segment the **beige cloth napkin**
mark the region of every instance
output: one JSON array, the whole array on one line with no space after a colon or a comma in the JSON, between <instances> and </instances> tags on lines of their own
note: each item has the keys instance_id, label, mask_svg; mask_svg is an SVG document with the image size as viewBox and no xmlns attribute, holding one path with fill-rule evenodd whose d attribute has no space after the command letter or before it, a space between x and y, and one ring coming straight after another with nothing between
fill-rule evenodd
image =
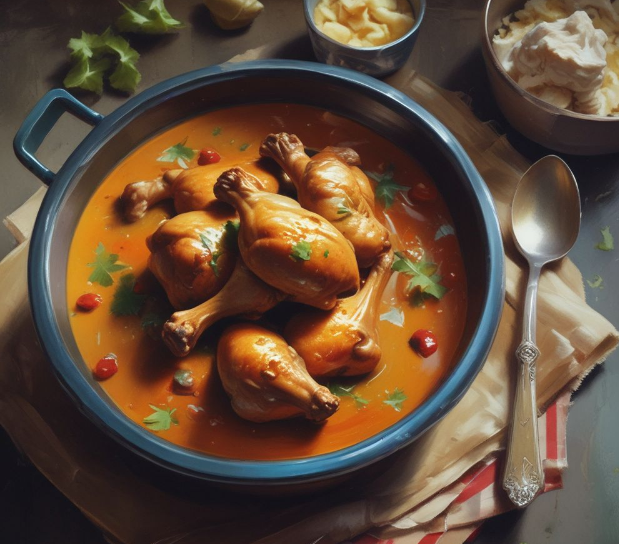
<instances>
[{"instance_id":1,"label":"beige cloth napkin","mask_svg":"<svg viewBox=\"0 0 619 544\"><path fill-rule=\"evenodd\" d=\"M507 288L504 310L496 340L486 364L461 402L439 423L416 442L380 463L376 470L363 473L334 490L304 497L259 499L227 493L211 486L180 485L163 473L142 467L78 413L51 376L49 365L36 342L27 305L26 270L27 241L0 263L0 279L13 287L5 296L5 310L0 316L0 423L40 470L115 541L130 544L188 544L210 542L221 544L338 543L375 527L386 527L405 514L422 524L430 524L449 504L436 494L450 486L469 469L502 449L513 390L514 352L518 342L524 286L523 266L509 237L509 204L518 180L529 165L501 136L475 118L456 94L444 91L405 67L389 81L438 117L459 139L491 189L501 222L507 254ZM538 343L542 352L538 372L538 407L543 408L562 391L576 389L583 377L619 343L619 335L612 325L585 303L581 274L568 259L542 274L538 305ZM28 232L33 218L32 212L16 218L18 232ZM269 48L261 48L234 60L269 56ZM31 210L37 208L39 193L29 204Z\"/></svg>"}]
</instances>

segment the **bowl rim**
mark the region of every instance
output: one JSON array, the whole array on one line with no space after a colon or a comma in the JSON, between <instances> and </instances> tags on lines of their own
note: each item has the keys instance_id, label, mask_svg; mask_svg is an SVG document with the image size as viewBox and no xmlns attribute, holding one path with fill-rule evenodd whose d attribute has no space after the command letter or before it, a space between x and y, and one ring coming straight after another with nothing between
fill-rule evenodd
<instances>
[{"instance_id":1,"label":"bowl rim","mask_svg":"<svg viewBox=\"0 0 619 544\"><path fill-rule=\"evenodd\" d=\"M311 29L323 39L330 43L350 52L379 52L404 42L417 32L424 17L426 6L426 0L419 0L419 14L416 14L411 0L406 0L411 6L411 8L416 17L414 24L405 34L396 40L387 43L383 45L370 47L356 47L336 41L325 34L316 26L313 13L310 9L310 4L315 0L304 0L304 11L306 22Z\"/></svg>"},{"instance_id":2,"label":"bowl rim","mask_svg":"<svg viewBox=\"0 0 619 544\"><path fill-rule=\"evenodd\" d=\"M581 121L598 122L615 122L619 120L619 116L605 116L594 114L584 114L558 107L541 99L519 86L518 83L509 76L503 67L494 50L489 29L489 16L490 6L494 0L487 0L484 8L482 21L483 27L483 37L482 42L483 48L486 53L485 58L489 60L495 70L505 83L521 97L536 107L543 110L547 113L554 116L563 116ZM495 29L492 34L492 37L499 30ZM505 13L504 17L510 15Z\"/></svg>"},{"instance_id":3,"label":"bowl rim","mask_svg":"<svg viewBox=\"0 0 619 544\"><path fill-rule=\"evenodd\" d=\"M411 442L442 418L462 397L483 365L495 337L503 306L505 265L500 227L490 192L465 151L452 134L433 116L403 93L371 77L348 69L304 61L262 60L214 66L187 73L164 81L138 94L104 118L82 141L60 169L43 200L32 234L28 265L28 279L31 307L37 333L61 384L75 403L94 423L127 448L161 466L179 473L215 482L245 485L277 485L315 481L351 472L382 459ZM169 96L191 91L207 85L251 77L282 77L286 76L326 80L388 104L390 109L413 120L424 134L448 151L448 157L454 168L468 183L476 198L480 220L483 224L485 251L489 277L483 288L481 317L473 332L472 339L447 377L426 401L405 417L379 433L348 448L307 458L272 461L248 461L217 457L176 445L153 433L129 419L115 403L106 401L82 372L65 347L53 308L50 275L51 244L58 215L73 178L108 139L144 112L166 100Z\"/></svg>"}]
</instances>

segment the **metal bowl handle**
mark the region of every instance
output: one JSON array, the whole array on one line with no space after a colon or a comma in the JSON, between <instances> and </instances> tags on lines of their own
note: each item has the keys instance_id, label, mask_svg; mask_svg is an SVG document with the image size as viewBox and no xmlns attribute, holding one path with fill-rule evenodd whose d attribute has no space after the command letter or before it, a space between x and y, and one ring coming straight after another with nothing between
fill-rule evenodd
<instances>
[{"instance_id":1,"label":"metal bowl handle","mask_svg":"<svg viewBox=\"0 0 619 544\"><path fill-rule=\"evenodd\" d=\"M37 103L28 115L17 132L13 144L15 154L22 164L32 172L47 185L51 184L56 174L42 164L34 155L47 135L64 112L68 112L90 125L95 126L105 117L92 110L79 101L66 91L61 89L54 89L45 94Z\"/></svg>"}]
</instances>

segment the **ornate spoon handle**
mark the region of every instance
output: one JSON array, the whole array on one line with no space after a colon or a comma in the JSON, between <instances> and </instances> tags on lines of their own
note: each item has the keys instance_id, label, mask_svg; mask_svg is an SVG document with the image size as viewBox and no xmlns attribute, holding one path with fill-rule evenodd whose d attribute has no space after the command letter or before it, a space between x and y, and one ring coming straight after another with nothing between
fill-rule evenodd
<instances>
[{"instance_id":1,"label":"ornate spoon handle","mask_svg":"<svg viewBox=\"0 0 619 544\"><path fill-rule=\"evenodd\" d=\"M503 482L503 486L512 502L520 508L529 504L544 486L544 474L539 449L536 398L536 361L541 353L535 344L535 327L537 287L541 269L540 265L530 265L530 270L525 302L523 339L516 352L519 363L507 458Z\"/></svg>"}]
</instances>

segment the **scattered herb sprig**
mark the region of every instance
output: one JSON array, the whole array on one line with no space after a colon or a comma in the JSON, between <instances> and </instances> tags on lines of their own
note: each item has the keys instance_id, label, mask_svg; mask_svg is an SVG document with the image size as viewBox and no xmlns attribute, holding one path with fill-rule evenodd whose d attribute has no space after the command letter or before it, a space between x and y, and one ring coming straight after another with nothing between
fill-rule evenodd
<instances>
[{"instance_id":1,"label":"scattered herb sprig","mask_svg":"<svg viewBox=\"0 0 619 544\"><path fill-rule=\"evenodd\" d=\"M172 424L176 425L180 424L174 414L177 408L171 409L167 406L164 408L160 408L154 405L149 404L150 407L154 412L143 419L143 423L151 430L156 431L169 430Z\"/></svg>"},{"instance_id":2,"label":"scattered herb sprig","mask_svg":"<svg viewBox=\"0 0 619 544\"><path fill-rule=\"evenodd\" d=\"M391 163L384 171L382 174L366 171L366 175L378 183L375 188L375 193L376 197L382 204L386 208L391 207L398 191L406 191L409 187L396 183L394 176L394 167Z\"/></svg>"},{"instance_id":3,"label":"scattered herb sprig","mask_svg":"<svg viewBox=\"0 0 619 544\"><path fill-rule=\"evenodd\" d=\"M407 287L409 294L417 292L421 293L425 296L431 296L440 300L449 289L440 284L442 277L437 273L438 267L436 263L425 261L413 262L400 252L395 252L396 258L392 266L392 270L406 274L410 277Z\"/></svg>"},{"instance_id":4,"label":"scattered herb sprig","mask_svg":"<svg viewBox=\"0 0 619 544\"><path fill-rule=\"evenodd\" d=\"M121 276L119 284L114 294L110 309L111 313L117 316L121 316L138 315L146 298L146 295L136 293L134 290L136 279L134 275L130 273Z\"/></svg>"},{"instance_id":5,"label":"scattered herb sprig","mask_svg":"<svg viewBox=\"0 0 619 544\"><path fill-rule=\"evenodd\" d=\"M407 400L407 397L402 389L396 387L393 392L385 391L387 395L387 399L382 402L392 407L395 411L400 412L404 401Z\"/></svg>"},{"instance_id":6,"label":"scattered herb sprig","mask_svg":"<svg viewBox=\"0 0 619 544\"><path fill-rule=\"evenodd\" d=\"M304 261L309 261L311 256L312 250L310 243L306 241L301 241L291 247L290 258L297 262Z\"/></svg>"},{"instance_id":7,"label":"scattered herb sprig","mask_svg":"<svg viewBox=\"0 0 619 544\"><path fill-rule=\"evenodd\" d=\"M99 242L94 252L96 256L95 261L87 264L87 266L94 269L87 280L93 283L99 283L101 286L106 287L113 285L114 280L110 274L129 268L128 265L118 262L119 256L118 254L112 254L107 252L103 243Z\"/></svg>"},{"instance_id":8,"label":"scattered herb sprig","mask_svg":"<svg viewBox=\"0 0 619 544\"><path fill-rule=\"evenodd\" d=\"M360 408L370 403L370 401L353 392L356 384L348 385L344 385L337 382L332 381L328 383L328 387L331 393L339 397L350 397L355 401L357 408Z\"/></svg>"}]
</instances>

